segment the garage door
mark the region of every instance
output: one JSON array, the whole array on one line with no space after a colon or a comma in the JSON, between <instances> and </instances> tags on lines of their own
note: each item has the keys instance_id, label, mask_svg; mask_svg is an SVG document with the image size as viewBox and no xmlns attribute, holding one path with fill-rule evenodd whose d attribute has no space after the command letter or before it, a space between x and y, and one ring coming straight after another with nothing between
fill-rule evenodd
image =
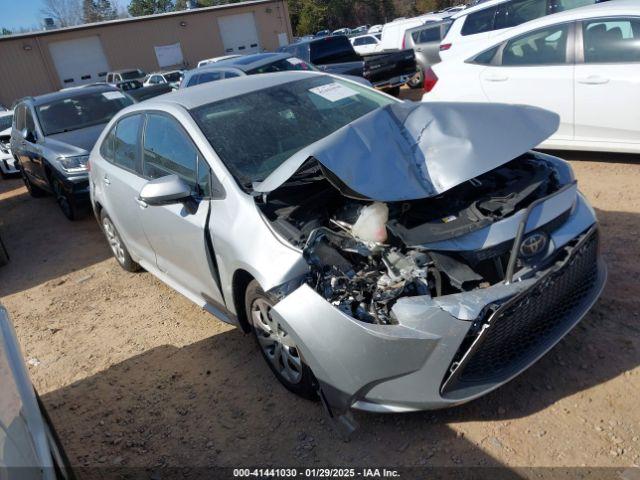
<instances>
[{"instance_id":1,"label":"garage door","mask_svg":"<svg viewBox=\"0 0 640 480\"><path fill-rule=\"evenodd\" d=\"M49 50L63 88L94 82L104 81L109 68L100 40L98 36L91 36L77 39L55 42L49 44Z\"/></svg>"},{"instance_id":2,"label":"garage door","mask_svg":"<svg viewBox=\"0 0 640 480\"><path fill-rule=\"evenodd\" d=\"M218 18L218 23L222 39L226 54L243 54L256 53L260 52L260 47L255 20L253 13L239 14L226 16Z\"/></svg>"}]
</instances>

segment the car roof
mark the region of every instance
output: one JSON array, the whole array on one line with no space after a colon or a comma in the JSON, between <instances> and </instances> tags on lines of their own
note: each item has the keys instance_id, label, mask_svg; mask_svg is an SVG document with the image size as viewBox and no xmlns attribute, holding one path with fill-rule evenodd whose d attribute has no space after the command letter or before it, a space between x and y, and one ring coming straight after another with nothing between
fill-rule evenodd
<instances>
[{"instance_id":1,"label":"car roof","mask_svg":"<svg viewBox=\"0 0 640 480\"><path fill-rule=\"evenodd\" d=\"M99 85L82 88L73 88L69 89L33 97L27 97L21 100L29 100L35 107L53 101L80 96L86 95L90 93L97 93L111 91L121 91L107 84Z\"/></svg>"},{"instance_id":2,"label":"car roof","mask_svg":"<svg viewBox=\"0 0 640 480\"><path fill-rule=\"evenodd\" d=\"M311 77L315 75L330 76L323 73L306 71L287 71L237 77L230 80L224 80L216 82L203 84L169 93L145 101L138 105L148 108L153 108L165 106L178 105L189 110L196 108L200 106L233 97Z\"/></svg>"},{"instance_id":3,"label":"car roof","mask_svg":"<svg viewBox=\"0 0 640 480\"><path fill-rule=\"evenodd\" d=\"M477 5L472 6L461 11L454 13L450 18L454 19L460 18L469 14L489 8L496 5L508 2L513 0L489 0L484 2Z\"/></svg>"},{"instance_id":4,"label":"car roof","mask_svg":"<svg viewBox=\"0 0 640 480\"><path fill-rule=\"evenodd\" d=\"M640 15L640 2L637 0L611 0L601 3L593 4L548 15L532 20L511 28L479 43L474 49L469 51L469 55L464 55L465 59L471 57L477 52L481 52L492 46L497 45L507 39L547 26L582 19L624 15Z\"/></svg>"},{"instance_id":5,"label":"car roof","mask_svg":"<svg viewBox=\"0 0 640 480\"><path fill-rule=\"evenodd\" d=\"M288 53L282 53L266 52L264 53L252 54L224 60L215 63L215 67L234 67L243 71L247 71L284 59L291 57L292 55ZM201 67L202 69L206 67Z\"/></svg>"}]
</instances>

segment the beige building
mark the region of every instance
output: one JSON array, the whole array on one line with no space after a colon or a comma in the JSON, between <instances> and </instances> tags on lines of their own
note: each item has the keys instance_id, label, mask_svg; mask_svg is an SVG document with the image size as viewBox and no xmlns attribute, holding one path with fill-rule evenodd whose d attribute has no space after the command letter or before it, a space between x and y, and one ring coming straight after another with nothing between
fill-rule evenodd
<instances>
[{"instance_id":1,"label":"beige building","mask_svg":"<svg viewBox=\"0 0 640 480\"><path fill-rule=\"evenodd\" d=\"M140 68L148 72L175 67L194 68L199 60L229 54L243 54L274 50L292 40L292 32L286 0L256 0L239 3L96 23L61 29L4 37L0 37L0 104L10 107L15 100L28 95L34 96L68 87L104 80L108 71L131 68Z\"/></svg>"}]
</instances>

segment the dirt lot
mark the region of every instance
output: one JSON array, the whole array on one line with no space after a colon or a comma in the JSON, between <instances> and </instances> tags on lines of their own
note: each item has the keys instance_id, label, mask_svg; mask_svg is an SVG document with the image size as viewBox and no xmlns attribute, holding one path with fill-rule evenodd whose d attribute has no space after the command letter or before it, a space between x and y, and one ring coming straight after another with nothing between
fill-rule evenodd
<instances>
[{"instance_id":1,"label":"dirt lot","mask_svg":"<svg viewBox=\"0 0 640 480\"><path fill-rule=\"evenodd\" d=\"M640 163L632 156L563 153L571 159L582 189L596 209L602 225L603 250L609 269L609 280L603 297L581 324L545 358L507 386L471 404L445 411L398 415L356 414L361 428L349 443L342 442L331 429L320 405L293 397L276 382L251 339L208 315L147 273L130 274L117 267L93 217L72 224L66 220L51 198L31 199L19 180L0 181L0 229L13 261L0 270L0 300L11 313L33 379L74 464L159 467L207 465L387 465L628 466L640 464L640 286Z\"/></svg>"}]
</instances>

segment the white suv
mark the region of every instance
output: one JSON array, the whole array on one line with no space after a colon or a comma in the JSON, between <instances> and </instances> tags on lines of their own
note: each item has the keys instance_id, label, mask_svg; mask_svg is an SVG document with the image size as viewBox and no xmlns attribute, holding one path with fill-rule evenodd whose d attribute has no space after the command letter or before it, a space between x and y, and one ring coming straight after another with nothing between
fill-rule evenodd
<instances>
[{"instance_id":1,"label":"white suv","mask_svg":"<svg viewBox=\"0 0 640 480\"><path fill-rule=\"evenodd\" d=\"M460 54L464 54L484 40L488 39L504 30L550 14L597 3L607 0L490 0L464 10L452 16L453 22L440 46L440 58L444 60Z\"/></svg>"}]
</instances>

